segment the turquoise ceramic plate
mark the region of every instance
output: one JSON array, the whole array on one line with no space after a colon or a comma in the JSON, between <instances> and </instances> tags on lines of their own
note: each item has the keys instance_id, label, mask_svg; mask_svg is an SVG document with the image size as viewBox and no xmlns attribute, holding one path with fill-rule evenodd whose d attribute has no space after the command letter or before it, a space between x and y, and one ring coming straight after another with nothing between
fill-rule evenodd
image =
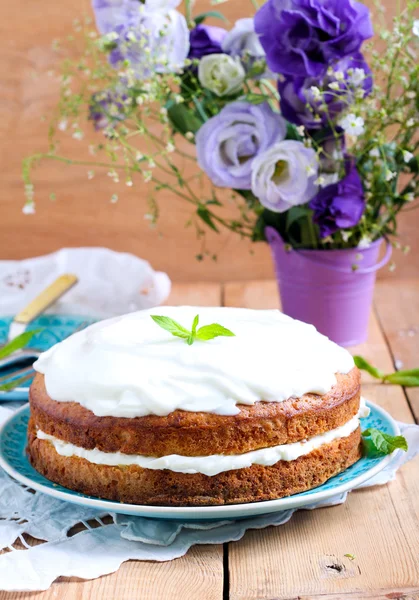
<instances>
[{"instance_id":1,"label":"turquoise ceramic plate","mask_svg":"<svg viewBox=\"0 0 419 600\"><path fill-rule=\"evenodd\" d=\"M363 458L344 472L334 477L318 488L277 500L247 504L207 507L168 507L133 505L98 499L72 491L49 481L32 468L25 454L27 426L29 417L29 407L26 405L5 422L0 430L0 465L7 473L18 481L34 489L59 499L99 509L99 510L153 518L191 520L243 518L307 506L317 502L326 500L356 487L382 470L393 458L395 454L379 458ZM362 420L362 428L375 427L393 435L399 435L398 426L388 413L376 405L368 403L371 410L370 416Z\"/></svg>"},{"instance_id":2,"label":"turquoise ceramic plate","mask_svg":"<svg viewBox=\"0 0 419 600\"><path fill-rule=\"evenodd\" d=\"M38 329L42 330L33 337L28 347L44 351L73 333L81 324L92 324L95 320L89 317L57 315L42 315L36 319L28 326L27 330ZM29 380L21 386L9 392L0 394L0 402L11 400L28 400L28 390L32 380ZM9 329L13 317L0 317L0 345L6 343ZM2 369L1 376L9 374L10 370Z\"/></svg>"}]
</instances>

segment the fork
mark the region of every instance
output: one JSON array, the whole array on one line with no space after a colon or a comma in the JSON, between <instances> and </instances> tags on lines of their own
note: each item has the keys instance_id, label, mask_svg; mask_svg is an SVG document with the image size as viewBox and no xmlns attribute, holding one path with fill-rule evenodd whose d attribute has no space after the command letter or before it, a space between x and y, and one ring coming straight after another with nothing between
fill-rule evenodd
<instances>
[{"instance_id":1,"label":"fork","mask_svg":"<svg viewBox=\"0 0 419 600\"><path fill-rule=\"evenodd\" d=\"M16 369L0 377L0 387L4 387L0 392L0 402L2 395L7 393L31 379L35 372L33 368L33 363L20 369ZM91 323L88 321L83 321L76 329L63 338L63 340L86 328ZM36 349L33 353L31 349L27 351L27 356L28 360L31 358L36 358L43 352ZM8 365L7 364L8 359L11 365L16 362L16 353L14 353L12 362L9 357L0 362L0 367ZM23 350L18 352L23 355L26 352Z\"/></svg>"}]
</instances>

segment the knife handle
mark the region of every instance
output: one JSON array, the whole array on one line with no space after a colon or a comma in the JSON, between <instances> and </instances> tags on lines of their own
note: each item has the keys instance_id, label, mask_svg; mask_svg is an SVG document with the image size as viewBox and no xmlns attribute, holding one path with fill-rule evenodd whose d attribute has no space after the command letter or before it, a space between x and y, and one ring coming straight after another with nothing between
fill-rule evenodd
<instances>
[{"instance_id":1,"label":"knife handle","mask_svg":"<svg viewBox=\"0 0 419 600\"><path fill-rule=\"evenodd\" d=\"M14 321L19 323L26 324L30 322L46 310L50 306L70 289L78 282L77 276L70 274L66 274L59 277L49 286L44 290L20 312L15 316Z\"/></svg>"}]
</instances>

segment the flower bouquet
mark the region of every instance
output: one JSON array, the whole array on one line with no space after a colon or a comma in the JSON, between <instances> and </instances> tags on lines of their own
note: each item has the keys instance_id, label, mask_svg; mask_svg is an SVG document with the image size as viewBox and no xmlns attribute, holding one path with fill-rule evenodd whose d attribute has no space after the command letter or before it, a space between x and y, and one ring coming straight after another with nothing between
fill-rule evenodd
<instances>
[{"instance_id":1,"label":"flower bouquet","mask_svg":"<svg viewBox=\"0 0 419 600\"><path fill-rule=\"evenodd\" d=\"M360 343L365 337L376 270L389 259L392 238L397 232L397 213L411 209L419 188L418 140L415 136L419 118L419 23L414 17L419 0L407 0L389 30L380 25L377 48L367 41L373 36L372 18L368 7L354 0L268 0L260 6L253 0L242 10L253 14L229 26L221 11L194 14L192 0L185 0L182 14L179 0L92 0L98 35L87 20L77 21L71 40L83 39L76 58L63 64L61 100L50 126L50 152L30 156L23 163L27 200L24 212L34 212L34 190L31 178L32 168L42 157L86 166L88 178L93 178L97 168L106 168L112 180L132 186L139 175L150 187L148 220L154 226L159 214L158 191L169 189L193 208L187 225L194 226L199 237L204 237L206 228L218 231L224 227L255 241L270 242L285 313L315 324L323 332L342 344ZM89 145L89 160L76 160L58 153L59 137L69 132L75 140L84 138L83 118L102 134L99 143ZM388 246L383 260L377 262L382 239ZM238 215L226 216L224 205L235 205ZM384 16L377 6L377 24Z\"/></svg>"}]
</instances>

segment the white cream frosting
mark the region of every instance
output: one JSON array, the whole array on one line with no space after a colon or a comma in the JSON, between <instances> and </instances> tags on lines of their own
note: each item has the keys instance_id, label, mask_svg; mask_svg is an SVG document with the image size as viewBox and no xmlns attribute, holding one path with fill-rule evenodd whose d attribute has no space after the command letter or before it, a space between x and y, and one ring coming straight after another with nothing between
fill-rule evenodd
<instances>
[{"instance_id":1,"label":"white cream frosting","mask_svg":"<svg viewBox=\"0 0 419 600\"><path fill-rule=\"evenodd\" d=\"M188 474L201 473L208 476L213 476L226 471L249 467L254 464L266 466L271 466L280 461L291 461L309 453L325 444L328 444L337 439L348 437L359 425L359 419L369 415L369 409L362 401L359 413L342 426L311 438L305 441L287 444L261 449L238 455L216 455L196 457L172 455L157 458L138 455L129 455L118 452L114 453L104 452L97 449L88 450L63 441L40 430L37 430L37 438L51 442L59 455L66 457L77 457L85 459L94 464L113 466L124 466L135 465L143 468L157 470L167 469L176 472Z\"/></svg>"},{"instance_id":2,"label":"white cream frosting","mask_svg":"<svg viewBox=\"0 0 419 600\"><path fill-rule=\"evenodd\" d=\"M150 414L164 416L176 410L233 415L239 412L238 404L252 405L258 401L276 402L310 393L326 394L336 382L335 373L348 373L355 365L348 352L317 332L314 327L292 319L276 310L253 310L236 308L170 307L158 307L97 323L73 335L41 355L33 367L45 376L46 390L51 398L59 402L75 401L99 416L140 417ZM221 337L208 341L196 341L190 346L161 328L151 319L149 315L167 315L189 329L196 313L200 316L200 326L216 322L233 331L236 337Z\"/></svg>"}]
</instances>

